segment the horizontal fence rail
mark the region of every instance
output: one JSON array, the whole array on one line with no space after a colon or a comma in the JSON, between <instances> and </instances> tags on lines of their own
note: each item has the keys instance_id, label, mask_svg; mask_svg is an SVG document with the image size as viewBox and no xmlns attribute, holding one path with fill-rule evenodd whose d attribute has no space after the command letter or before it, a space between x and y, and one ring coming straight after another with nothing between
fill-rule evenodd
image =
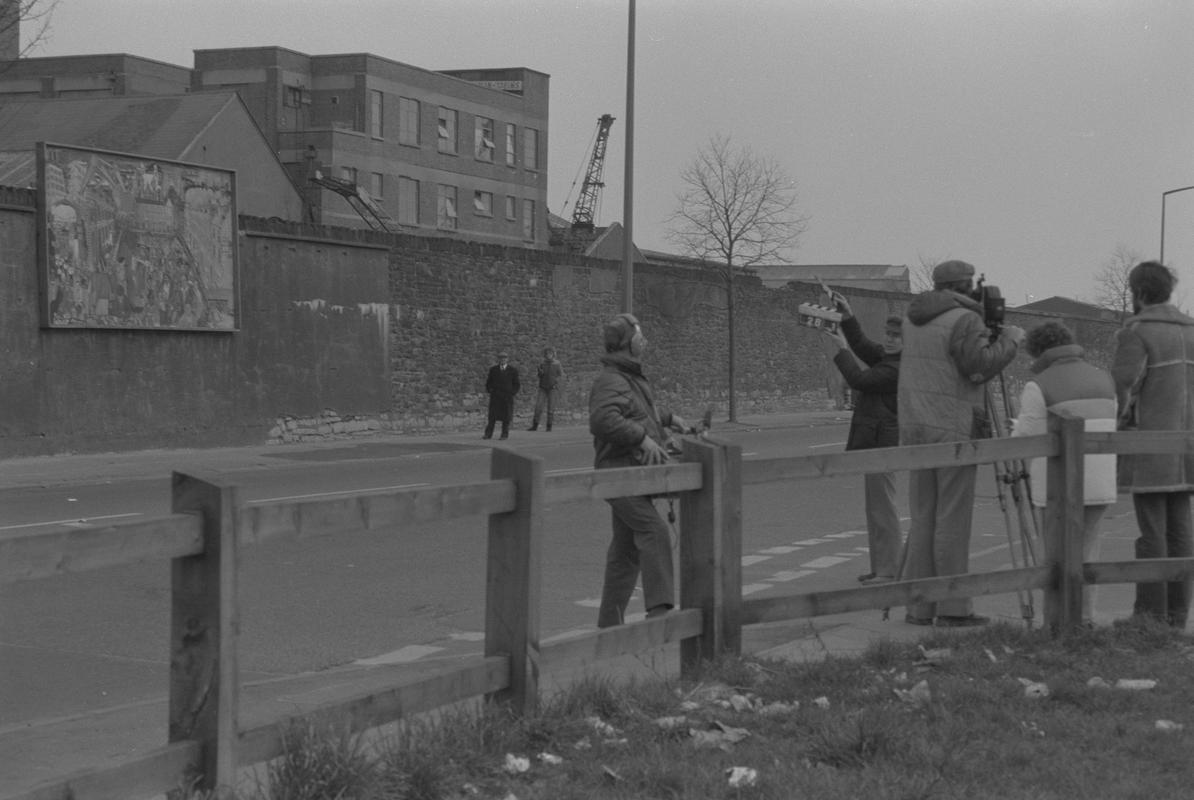
<instances>
[{"instance_id":1,"label":"horizontal fence rail","mask_svg":"<svg viewBox=\"0 0 1194 800\"><path fill-rule=\"evenodd\" d=\"M491 479L456 485L332 494L295 500L237 502L235 488L213 480L175 474L175 514L113 523L60 525L0 535L0 584L63 575L149 560L173 562L170 743L140 757L48 782L15 797L24 800L80 800L103 797L143 797L176 789L183 774L200 772L202 789L229 782L237 767L280 756L289 725L330 715L353 731L379 726L451 704L486 697L525 712L534 707L540 670L608 659L679 643L682 667L740 648L742 626L964 597L1044 590L1047 620L1055 630L1076 619L1083 584L1185 580L1194 574L1194 558L1082 563L1080 558L1082 454L1194 453L1194 434L1183 432L1082 433L1081 419L1053 416L1048 435L743 461L737 445L686 442L684 463L545 475L541 459L495 449ZM238 550L257 544L380 530L473 516L489 517L485 656L395 684L380 671L376 681L329 693L317 707L279 719L239 719L236 647ZM744 599L741 594L741 486L772 482L1011 461L1047 458L1051 486L1046 513L1047 554L1042 565L769 598ZM590 632L542 645L539 640L539 592L543 505L644 495L681 498L680 609L663 617Z\"/></svg>"}]
</instances>

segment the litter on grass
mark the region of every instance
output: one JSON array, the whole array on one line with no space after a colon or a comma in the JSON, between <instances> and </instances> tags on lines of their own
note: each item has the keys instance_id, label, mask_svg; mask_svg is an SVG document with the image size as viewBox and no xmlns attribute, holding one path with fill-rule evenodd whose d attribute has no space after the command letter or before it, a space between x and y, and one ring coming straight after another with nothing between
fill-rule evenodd
<instances>
[{"instance_id":1,"label":"litter on grass","mask_svg":"<svg viewBox=\"0 0 1194 800\"><path fill-rule=\"evenodd\" d=\"M754 786L757 781L758 774L755 769L747 767L736 766L727 769L726 771L729 787L735 789Z\"/></svg>"}]
</instances>

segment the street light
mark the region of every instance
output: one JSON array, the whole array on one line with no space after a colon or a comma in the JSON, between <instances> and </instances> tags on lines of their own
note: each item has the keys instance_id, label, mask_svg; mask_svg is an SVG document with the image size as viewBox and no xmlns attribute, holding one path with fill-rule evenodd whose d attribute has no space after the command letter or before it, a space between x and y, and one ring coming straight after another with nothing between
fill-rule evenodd
<instances>
[{"instance_id":1,"label":"street light","mask_svg":"<svg viewBox=\"0 0 1194 800\"><path fill-rule=\"evenodd\" d=\"M1164 264L1165 235L1165 214L1166 200L1169 195L1194 189L1194 185L1191 185L1162 192L1161 226L1160 243L1160 252L1159 259L1160 263Z\"/></svg>"}]
</instances>

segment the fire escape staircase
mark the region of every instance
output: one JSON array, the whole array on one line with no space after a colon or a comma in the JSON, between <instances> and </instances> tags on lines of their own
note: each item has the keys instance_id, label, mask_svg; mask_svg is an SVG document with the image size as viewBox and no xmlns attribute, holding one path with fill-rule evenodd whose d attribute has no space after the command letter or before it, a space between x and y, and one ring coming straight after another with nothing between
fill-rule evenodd
<instances>
[{"instance_id":1,"label":"fire escape staircase","mask_svg":"<svg viewBox=\"0 0 1194 800\"><path fill-rule=\"evenodd\" d=\"M316 170L311 180L316 184L340 194L372 229L388 232L398 232L398 227L396 222L378 201L372 198L367 191L354 182L323 175L320 171Z\"/></svg>"}]
</instances>

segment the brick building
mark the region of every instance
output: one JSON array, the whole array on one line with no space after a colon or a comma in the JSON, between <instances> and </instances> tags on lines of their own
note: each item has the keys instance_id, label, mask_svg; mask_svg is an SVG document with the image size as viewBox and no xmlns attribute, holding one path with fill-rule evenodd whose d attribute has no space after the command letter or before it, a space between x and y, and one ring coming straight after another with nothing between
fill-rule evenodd
<instances>
[{"instance_id":1,"label":"brick building","mask_svg":"<svg viewBox=\"0 0 1194 800\"><path fill-rule=\"evenodd\" d=\"M309 55L278 47L195 50L193 70L125 54L89 55L18 59L0 62L0 103L100 96L166 95L236 91L264 136L304 194L306 220L328 225L372 228L541 249L548 247L546 196L549 75L525 68L431 71L369 54Z\"/></svg>"}]
</instances>

